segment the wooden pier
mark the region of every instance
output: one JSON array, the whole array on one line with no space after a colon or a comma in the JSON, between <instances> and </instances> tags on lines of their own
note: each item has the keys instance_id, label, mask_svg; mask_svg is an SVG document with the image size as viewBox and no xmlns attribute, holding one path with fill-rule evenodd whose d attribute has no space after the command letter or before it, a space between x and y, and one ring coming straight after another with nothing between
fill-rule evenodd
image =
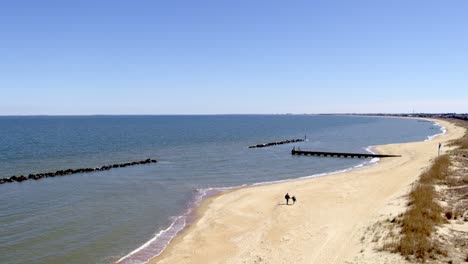
<instances>
[{"instance_id":1,"label":"wooden pier","mask_svg":"<svg viewBox=\"0 0 468 264\"><path fill-rule=\"evenodd\" d=\"M312 151L297 150L294 147L291 152L292 155L300 155L313 156L334 157L364 158L376 158L397 157L401 157L401 155L388 155L380 154L360 153L356 153L334 152Z\"/></svg>"}]
</instances>

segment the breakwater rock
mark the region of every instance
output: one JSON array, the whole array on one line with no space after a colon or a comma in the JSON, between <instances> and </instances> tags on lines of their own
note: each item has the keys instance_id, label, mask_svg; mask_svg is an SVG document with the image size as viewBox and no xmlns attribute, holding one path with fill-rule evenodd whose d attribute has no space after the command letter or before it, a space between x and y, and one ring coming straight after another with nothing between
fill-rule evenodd
<instances>
[{"instance_id":1,"label":"breakwater rock","mask_svg":"<svg viewBox=\"0 0 468 264\"><path fill-rule=\"evenodd\" d=\"M144 160L124 163L112 164L94 168L84 168L74 169L60 170L53 172L42 173L34 174L29 174L27 177L23 175L17 176L13 176L6 178L0 178L0 184L15 182L22 182L28 180L37 180L50 177L56 177L70 175L72 174L85 173L104 171L116 168L121 168L131 166L141 165L145 164L156 163L157 160L147 158L149 159Z\"/></svg>"},{"instance_id":2,"label":"breakwater rock","mask_svg":"<svg viewBox=\"0 0 468 264\"><path fill-rule=\"evenodd\" d=\"M260 148L272 146L277 145L279 145L293 143L306 141L303 139L292 139L290 140L279 141L268 143L260 144L249 146L249 148Z\"/></svg>"}]
</instances>

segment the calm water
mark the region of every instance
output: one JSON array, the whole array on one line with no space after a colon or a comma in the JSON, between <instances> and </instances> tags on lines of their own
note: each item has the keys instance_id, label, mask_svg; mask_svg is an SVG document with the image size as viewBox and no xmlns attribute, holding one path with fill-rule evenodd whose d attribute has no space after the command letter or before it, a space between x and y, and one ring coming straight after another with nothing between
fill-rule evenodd
<instances>
[{"instance_id":1,"label":"calm water","mask_svg":"<svg viewBox=\"0 0 468 264\"><path fill-rule=\"evenodd\" d=\"M88 174L78 174L64 177L0 185L0 263L112 263L125 256L159 234L150 245L125 259L121 263L140 263L161 249L174 232L183 226L185 218L174 218L188 213L207 188L226 187L288 179L349 168L361 164L363 160L354 159L299 157L289 155L293 146L305 149L339 151L362 151L370 145L398 142L419 141L441 132L433 123L406 119L330 116L265 115L233 116L109 116L75 117L0 117L0 177L52 171L60 169L101 166L105 164L155 158L159 163ZM307 133L308 142L257 149L247 149L249 145L293 138L301 138Z\"/></svg>"}]
</instances>

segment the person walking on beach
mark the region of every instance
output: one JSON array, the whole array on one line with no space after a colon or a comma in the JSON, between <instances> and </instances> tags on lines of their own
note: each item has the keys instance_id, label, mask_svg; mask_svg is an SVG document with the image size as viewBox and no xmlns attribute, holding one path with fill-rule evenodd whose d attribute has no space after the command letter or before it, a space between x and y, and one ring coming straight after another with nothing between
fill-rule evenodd
<instances>
[{"instance_id":1,"label":"person walking on beach","mask_svg":"<svg viewBox=\"0 0 468 264\"><path fill-rule=\"evenodd\" d=\"M292 197L293 204L297 203L296 202L296 198L294 194Z\"/></svg>"},{"instance_id":2,"label":"person walking on beach","mask_svg":"<svg viewBox=\"0 0 468 264\"><path fill-rule=\"evenodd\" d=\"M440 155L442 145L440 144L442 143L439 143L438 148L438 155Z\"/></svg>"},{"instance_id":3,"label":"person walking on beach","mask_svg":"<svg viewBox=\"0 0 468 264\"><path fill-rule=\"evenodd\" d=\"M290 197L288 193L285 195L286 203L288 205Z\"/></svg>"}]
</instances>

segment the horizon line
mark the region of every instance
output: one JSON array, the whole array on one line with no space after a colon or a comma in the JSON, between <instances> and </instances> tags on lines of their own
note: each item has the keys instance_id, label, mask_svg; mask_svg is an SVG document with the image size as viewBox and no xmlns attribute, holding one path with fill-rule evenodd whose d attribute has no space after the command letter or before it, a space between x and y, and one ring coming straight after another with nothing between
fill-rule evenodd
<instances>
[{"instance_id":1,"label":"horizon line","mask_svg":"<svg viewBox=\"0 0 468 264\"><path fill-rule=\"evenodd\" d=\"M415 113L401 112L370 112L366 113L350 112L342 112L340 113L241 113L230 113L208 114L0 114L0 117L68 117L101 116L221 116L244 115L244 116L251 115L407 115L430 114L468 114L468 113L444 112L419 112Z\"/></svg>"}]
</instances>

